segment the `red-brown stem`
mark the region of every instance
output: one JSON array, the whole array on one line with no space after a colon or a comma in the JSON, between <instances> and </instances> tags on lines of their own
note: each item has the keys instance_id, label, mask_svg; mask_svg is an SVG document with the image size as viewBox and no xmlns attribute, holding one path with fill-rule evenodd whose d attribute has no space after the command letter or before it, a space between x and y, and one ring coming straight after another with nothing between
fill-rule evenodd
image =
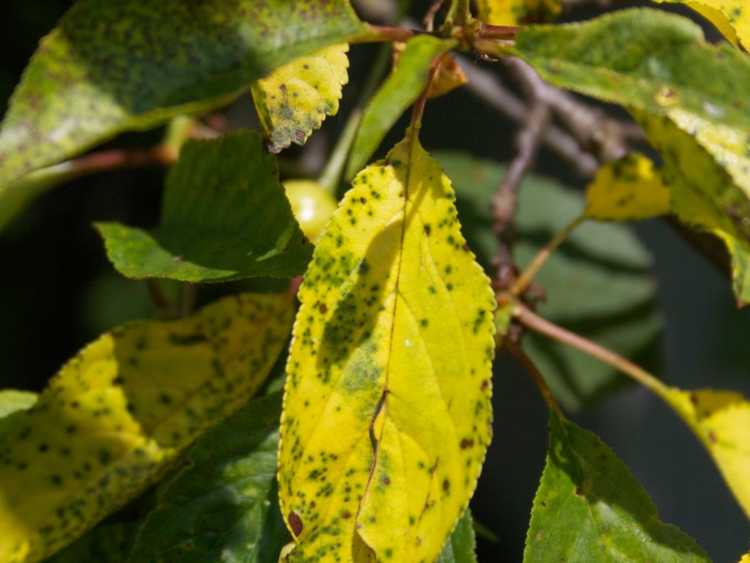
<instances>
[{"instance_id":1,"label":"red-brown stem","mask_svg":"<svg viewBox=\"0 0 750 563\"><path fill-rule=\"evenodd\" d=\"M512 344L506 347L510 352L520 363L535 384L548 408L558 413L562 412L552 392L538 368L522 349L517 344Z\"/></svg>"},{"instance_id":2,"label":"red-brown stem","mask_svg":"<svg viewBox=\"0 0 750 563\"><path fill-rule=\"evenodd\" d=\"M151 149L138 149L134 150L116 149L101 151L86 155L70 162L70 173L77 176L103 171L151 166L166 166L172 164L176 161L176 157L162 145Z\"/></svg>"},{"instance_id":3,"label":"red-brown stem","mask_svg":"<svg viewBox=\"0 0 750 563\"><path fill-rule=\"evenodd\" d=\"M491 25L482 23L476 33L476 38L488 40L492 39L505 40L514 40L520 28L516 26Z\"/></svg>"},{"instance_id":4,"label":"red-brown stem","mask_svg":"<svg viewBox=\"0 0 750 563\"><path fill-rule=\"evenodd\" d=\"M392 41L401 42L406 41L414 36L425 32L402 27L392 26L381 26L372 24L368 24L368 32L359 38L354 40L354 42L365 42L363 43L373 42Z\"/></svg>"}]
</instances>

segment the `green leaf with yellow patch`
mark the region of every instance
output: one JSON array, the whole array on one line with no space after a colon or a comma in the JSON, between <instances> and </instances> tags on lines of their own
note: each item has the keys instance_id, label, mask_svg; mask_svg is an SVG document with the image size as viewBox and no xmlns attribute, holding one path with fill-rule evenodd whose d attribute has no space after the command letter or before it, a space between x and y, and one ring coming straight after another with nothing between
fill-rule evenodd
<instances>
[{"instance_id":1,"label":"green leaf with yellow patch","mask_svg":"<svg viewBox=\"0 0 750 563\"><path fill-rule=\"evenodd\" d=\"M587 187L585 215L590 218L605 221L623 221L644 219L670 213L670 190L664 183L660 175L649 158L639 153L632 153L618 160L604 164L597 172L595 178Z\"/></svg>"},{"instance_id":2,"label":"green leaf with yellow patch","mask_svg":"<svg viewBox=\"0 0 750 563\"><path fill-rule=\"evenodd\" d=\"M524 554L524 563L571 563L637 561L651 561L663 563L709 562L707 555L691 538L675 527L661 522L651 499L629 470L599 438L562 417L559 413L550 412L550 436L546 463L534 501Z\"/></svg>"},{"instance_id":3,"label":"green leaf with yellow patch","mask_svg":"<svg viewBox=\"0 0 750 563\"><path fill-rule=\"evenodd\" d=\"M685 18L653 10L636 9L616 12L584 23L558 26L531 26L520 31L512 51L528 61L551 83L627 107L643 126L649 140L664 158L664 177L672 188L672 208L684 221L715 233L725 240L733 253L735 294L741 305L750 300L750 220L750 156L750 100L745 94L750 88L750 57L727 45L712 45L705 42L701 29Z\"/></svg>"},{"instance_id":4,"label":"green leaf with yellow patch","mask_svg":"<svg viewBox=\"0 0 750 563\"><path fill-rule=\"evenodd\" d=\"M300 56L364 35L366 31L346 0L269 0L261 3L254 0L209 0L198 2L143 2L139 0L78 0L56 27L41 43L11 99L0 133L0 205L7 185L30 171L62 161L122 132L149 128L182 113L203 112L227 103L276 68Z\"/></svg>"},{"instance_id":5,"label":"green leaf with yellow patch","mask_svg":"<svg viewBox=\"0 0 750 563\"><path fill-rule=\"evenodd\" d=\"M267 136L269 149L276 154L293 143L300 145L304 144L313 131L319 128L326 117L337 113L343 87L348 80L348 43L330 46L310 55L296 59L275 70L268 76L254 83L251 90L260 121Z\"/></svg>"},{"instance_id":6,"label":"green leaf with yellow patch","mask_svg":"<svg viewBox=\"0 0 750 563\"><path fill-rule=\"evenodd\" d=\"M666 402L670 404L696 435L711 455L745 513L750 517L750 402L740 393L729 391L705 389L693 391L685 391L674 388L666 388L658 392Z\"/></svg>"},{"instance_id":7,"label":"green leaf with yellow patch","mask_svg":"<svg viewBox=\"0 0 750 563\"><path fill-rule=\"evenodd\" d=\"M216 140L190 141L183 148L177 165L170 171L164 196L162 222L154 233L116 223L98 223L96 227L104 239L108 256L118 271L127 277L138 279L156 277L191 282L221 282L259 276L288 277L302 273L312 253L312 245L306 241L295 219L279 179L276 160L263 149L261 137L257 133L248 131L228 135Z\"/></svg>"},{"instance_id":8,"label":"green leaf with yellow patch","mask_svg":"<svg viewBox=\"0 0 750 563\"><path fill-rule=\"evenodd\" d=\"M435 58L445 53L455 45L454 41L443 40L427 35L411 38L399 56L391 73L372 98L365 109L352 147L346 170L346 176L349 180L364 167L376 151L390 129L394 126L405 110L415 102L427 85L431 66Z\"/></svg>"},{"instance_id":9,"label":"green leaf with yellow patch","mask_svg":"<svg viewBox=\"0 0 750 563\"><path fill-rule=\"evenodd\" d=\"M479 18L484 22L495 25L515 25L533 22L553 20L557 18L562 11L562 4L560 0L478 0Z\"/></svg>"},{"instance_id":10,"label":"green leaf with yellow patch","mask_svg":"<svg viewBox=\"0 0 750 563\"><path fill-rule=\"evenodd\" d=\"M473 493L491 435L491 366L494 353L494 295L488 280L466 246L458 222L451 182L434 160L423 150L412 127L405 140L394 147L385 158L359 173L319 240L299 294L301 304L287 367L278 474L282 512L296 543L287 550L288 561L306 561L318 558L345 561L383 560L404 561L435 561Z\"/></svg>"},{"instance_id":11,"label":"green leaf with yellow patch","mask_svg":"<svg viewBox=\"0 0 750 563\"><path fill-rule=\"evenodd\" d=\"M5 419L0 446L0 560L10 563L35 562L61 548L156 481L176 458L195 438L242 406L265 379L287 339L291 325L292 309L291 296L284 294L242 294L220 300L191 317L172 322L138 321L122 325L91 343L61 369L31 409L16 413Z\"/></svg>"}]
</instances>

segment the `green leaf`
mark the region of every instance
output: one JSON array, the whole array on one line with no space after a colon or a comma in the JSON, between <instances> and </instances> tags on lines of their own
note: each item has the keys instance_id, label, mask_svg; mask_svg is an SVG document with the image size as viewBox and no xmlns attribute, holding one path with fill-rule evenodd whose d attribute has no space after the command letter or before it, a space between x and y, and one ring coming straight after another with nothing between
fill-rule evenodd
<instances>
[{"instance_id":1,"label":"green leaf","mask_svg":"<svg viewBox=\"0 0 750 563\"><path fill-rule=\"evenodd\" d=\"M278 153L292 143L303 145L314 130L318 129L327 115L337 114L343 86L348 80L347 70L349 65L347 54L349 45L345 43L327 47L311 55L298 58L275 70L271 75L254 83L251 90L260 121L269 139L269 148L271 152Z\"/></svg>"},{"instance_id":2,"label":"green leaf","mask_svg":"<svg viewBox=\"0 0 750 563\"><path fill-rule=\"evenodd\" d=\"M45 563L127 563L128 555L137 530L137 524L133 522L124 522L122 523L104 524L96 527L81 538L55 555L45 560Z\"/></svg>"},{"instance_id":3,"label":"green leaf","mask_svg":"<svg viewBox=\"0 0 750 563\"><path fill-rule=\"evenodd\" d=\"M637 561L666 563L709 562L708 557L694 541L678 529L659 520L656 508L646 492L627 468L606 445L595 436L555 413L551 413L549 449L540 485L534 500L524 555L524 563L572 563Z\"/></svg>"},{"instance_id":4,"label":"green leaf","mask_svg":"<svg viewBox=\"0 0 750 563\"><path fill-rule=\"evenodd\" d=\"M92 342L58 372L32 408L4 418L0 449L0 561L11 563L31 563L51 554L76 539L97 522L130 500L159 478L182 451L202 433L240 408L262 384L287 340L291 325L293 308L289 294L239 294L215 302L193 316L172 322L138 321L122 325Z\"/></svg>"},{"instance_id":5,"label":"green leaf","mask_svg":"<svg viewBox=\"0 0 750 563\"><path fill-rule=\"evenodd\" d=\"M426 86L432 61L438 56L448 51L455 43L451 41L442 40L429 36L419 36L409 40L404 50L400 55L391 73L370 101L365 110L347 163L346 176L349 180L366 165L386 135L406 109L414 103Z\"/></svg>"},{"instance_id":6,"label":"green leaf","mask_svg":"<svg viewBox=\"0 0 750 563\"><path fill-rule=\"evenodd\" d=\"M139 531L128 563L153 563L178 561L182 563L240 562L277 563L282 546L289 540L279 512L275 477L278 440L278 422L281 410L281 395L275 394L251 402L219 426L205 434L187 454L187 466L159 487L157 506L148 516Z\"/></svg>"},{"instance_id":7,"label":"green leaf","mask_svg":"<svg viewBox=\"0 0 750 563\"><path fill-rule=\"evenodd\" d=\"M264 151L261 138L256 132L243 132L228 135L217 140L188 142L182 150L179 162L170 172L164 197L162 222L154 233L114 223L100 223L96 225L104 239L108 256L119 272L128 277L137 279L158 277L190 282L220 282L260 276L287 277L302 273L312 253L312 245L307 242L298 226L279 180L275 158Z\"/></svg>"},{"instance_id":8,"label":"green leaf","mask_svg":"<svg viewBox=\"0 0 750 563\"><path fill-rule=\"evenodd\" d=\"M32 407L37 400L37 395L32 392L8 389L0 391L0 418L6 417L18 411L26 410Z\"/></svg>"},{"instance_id":9,"label":"green leaf","mask_svg":"<svg viewBox=\"0 0 750 563\"><path fill-rule=\"evenodd\" d=\"M0 132L0 205L7 185L32 170L56 163L124 131L149 128L181 113L205 111L228 102L278 66L331 44L345 42L363 34L365 30L346 0L265 0L207 0L199 2L143 2L139 0L79 0L50 34L43 39L12 98Z\"/></svg>"},{"instance_id":10,"label":"green leaf","mask_svg":"<svg viewBox=\"0 0 750 563\"><path fill-rule=\"evenodd\" d=\"M664 158L666 180L673 187L672 207L682 220L710 231L723 238L734 258L735 292L741 305L750 300L750 222L744 220L750 213L750 101L746 93L750 88L750 57L726 44L712 45L705 42L700 28L687 19L658 11L637 9L620 11L580 24L528 27L519 32L513 52L527 60L551 83L627 107L643 126L649 140Z\"/></svg>"},{"instance_id":11,"label":"green leaf","mask_svg":"<svg viewBox=\"0 0 750 563\"><path fill-rule=\"evenodd\" d=\"M351 561L352 553L385 561L435 561L472 496L491 435L491 365L494 354L494 295L488 279L464 244L450 180L420 144L413 127L385 158L360 172L316 243L315 252L299 292L300 305L288 361L279 458L279 484L281 509L295 542L289 554L289 561L331 560Z\"/></svg>"},{"instance_id":12,"label":"green leaf","mask_svg":"<svg viewBox=\"0 0 750 563\"><path fill-rule=\"evenodd\" d=\"M450 537L446 543L436 563L476 563L475 546L475 538L472 515L468 508L459 520Z\"/></svg>"},{"instance_id":13,"label":"green leaf","mask_svg":"<svg viewBox=\"0 0 750 563\"><path fill-rule=\"evenodd\" d=\"M548 298L539 308L541 314L656 370L653 351L657 346L662 327L662 318L657 307L654 284L650 273L651 259L647 251L624 225L587 223L575 229L567 243L551 256L537 277ZM533 334L524 337L526 350L541 370L558 399L568 408L574 410L623 384L625 380L611 368L576 350ZM435 155L455 182L460 216L470 244L488 268L497 251L497 241L491 230L490 204L492 195L506 170L499 164L460 153L444 152ZM582 195L538 176L529 176L520 191L519 211L516 220L520 236L514 254L520 266L527 263L545 243L583 211L584 201Z\"/></svg>"}]
</instances>

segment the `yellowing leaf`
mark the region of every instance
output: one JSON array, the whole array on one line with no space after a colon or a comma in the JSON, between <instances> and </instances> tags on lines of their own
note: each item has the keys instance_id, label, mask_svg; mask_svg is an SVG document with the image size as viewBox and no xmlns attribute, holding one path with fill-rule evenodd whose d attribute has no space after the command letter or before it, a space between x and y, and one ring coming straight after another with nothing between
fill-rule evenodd
<instances>
[{"instance_id":1,"label":"yellowing leaf","mask_svg":"<svg viewBox=\"0 0 750 563\"><path fill-rule=\"evenodd\" d=\"M277 69L267 77L256 82L251 89L261 123L269 139L269 147L272 152L279 152L293 143L300 145L304 144L314 130L318 129L327 115L337 114L343 86L348 80L348 44L343 43L327 47L312 55L299 58Z\"/></svg>"},{"instance_id":2,"label":"yellowing leaf","mask_svg":"<svg viewBox=\"0 0 750 563\"><path fill-rule=\"evenodd\" d=\"M457 60L449 54L445 54L441 59L435 74L428 90L428 98L434 98L444 95L462 86L469 81L462 69Z\"/></svg>"},{"instance_id":3,"label":"yellowing leaf","mask_svg":"<svg viewBox=\"0 0 750 563\"><path fill-rule=\"evenodd\" d=\"M744 555L739 562L740 563L750 563L750 553Z\"/></svg>"},{"instance_id":4,"label":"yellowing leaf","mask_svg":"<svg viewBox=\"0 0 750 563\"><path fill-rule=\"evenodd\" d=\"M493 323L494 296L488 280L466 246L459 227L451 183L410 130L407 138L392 149L386 158L360 172L318 242L299 294L301 302L287 369L278 474L282 512L296 544L287 557L293 561L363 561L372 559L403 562L434 561L473 493L491 435L491 364L494 352Z\"/></svg>"},{"instance_id":5,"label":"yellowing leaf","mask_svg":"<svg viewBox=\"0 0 750 563\"><path fill-rule=\"evenodd\" d=\"M621 221L626 220L644 219L669 213L670 209L670 192L650 159L638 153L633 153L613 162L606 163L601 167L588 187L586 196L587 202L586 215L592 219Z\"/></svg>"},{"instance_id":6,"label":"yellowing leaf","mask_svg":"<svg viewBox=\"0 0 750 563\"><path fill-rule=\"evenodd\" d=\"M750 7L745 0L655 0L659 2L683 3L702 15L708 20L731 42L735 45L741 45L746 49L750 49Z\"/></svg>"},{"instance_id":7,"label":"yellowing leaf","mask_svg":"<svg viewBox=\"0 0 750 563\"><path fill-rule=\"evenodd\" d=\"M264 380L288 336L292 313L291 299L285 294L252 295L246 294L217 301L192 317L172 322L141 321L122 325L91 343L61 369L30 410L18 412L5 419L0 444L0 561L14 563L38 561L73 540L157 479L177 454L204 431L239 408Z\"/></svg>"},{"instance_id":8,"label":"yellowing leaf","mask_svg":"<svg viewBox=\"0 0 750 563\"><path fill-rule=\"evenodd\" d=\"M741 394L728 391L702 390L689 392L674 388L668 388L662 396L686 422L705 446L717 464L727 483L747 515L750 516L750 403Z\"/></svg>"},{"instance_id":9,"label":"yellowing leaf","mask_svg":"<svg viewBox=\"0 0 750 563\"><path fill-rule=\"evenodd\" d=\"M675 108L669 111L674 122L638 114L651 141L662 153L664 160L664 175L672 192L671 201L672 211L684 222L708 231L719 237L725 242L732 261L732 274L735 295L740 306L750 303L750 223L746 222L750 214L750 159L742 150L739 134L716 124L710 124Z\"/></svg>"},{"instance_id":10,"label":"yellowing leaf","mask_svg":"<svg viewBox=\"0 0 750 563\"><path fill-rule=\"evenodd\" d=\"M480 20L495 25L513 25L535 21L543 21L552 20L559 16L562 10L561 0L479 0L478 4Z\"/></svg>"}]
</instances>

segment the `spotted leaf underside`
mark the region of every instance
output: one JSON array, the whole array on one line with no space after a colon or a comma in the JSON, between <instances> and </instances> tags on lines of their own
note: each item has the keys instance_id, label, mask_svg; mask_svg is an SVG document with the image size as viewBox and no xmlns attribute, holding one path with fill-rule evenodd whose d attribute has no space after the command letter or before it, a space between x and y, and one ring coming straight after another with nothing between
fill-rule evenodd
<instances>
[{"instance_id":1,"label":"spotted leaf underside","mask_svg":"<svg viewBox=\"0 0 750 563\"><path fill-rule=\"evenodd\" d=\"M491 366L494 348L493 323L494 296L488 280L466 247L459 227L451 183L411 130L406 139L394 147L385 159L366 168L357 177L319 241L299 294L302 305L296 320L287 371L278 473L282 512L296 543L288 554L289 561L434 561L473 493L491 435Z\"/></svg>"},{"instance_id":2,"label":"spotted leaf underside","mask_svg":"<svg viewBox=\"0 0 750 563\"><path fill-rule=\"evenodd\" d=\"M192 317L172 322L139 321L120 326L90 344L60 370L32 408L16 413L3 420L0 449L0 562L15 563L38 561L79 537L83 532L154 482L184 448L203 432L243 405L266 378L289 334L292 321L292 304L288 294L244 294L217 301Z\"/></svg>"},{"instance_id":3,"label":"spotted leaf underside","mask_svg":"<svg viewBox=\"0 0 750 563\"><path fill-rule=\"evenodd\" d=\"M705 42L701 29L685 18L653 10L634 9L620 11L580 24L529 27L520 31L513 50L531 64L550 82L603 100L624 105L643 126L648 139L664 159L664 176L671 188L672 209L684 222L713 233L723 239L732 255L735 293L740 306L750 300L750 137L750 105L746 93L750 88L750 57L728 45L712 45Z\"/></svg>"},{"instance_id":4,"label":"spotted leaf underside","mask_svg":"<svg viewBox=\"0 0 750 563\"><path fill-rule=\"evenodd\" d=\"M296 59L277 69L267 77L256 82L251 89L258 115L269 141L269 149L276 154L293 143L303 145L314 130L318 129L326 117L337 113L342 93L342 89L348 80L348 44L339 44L327 47L311 55Z\"/></svg>"}]
</instances>

